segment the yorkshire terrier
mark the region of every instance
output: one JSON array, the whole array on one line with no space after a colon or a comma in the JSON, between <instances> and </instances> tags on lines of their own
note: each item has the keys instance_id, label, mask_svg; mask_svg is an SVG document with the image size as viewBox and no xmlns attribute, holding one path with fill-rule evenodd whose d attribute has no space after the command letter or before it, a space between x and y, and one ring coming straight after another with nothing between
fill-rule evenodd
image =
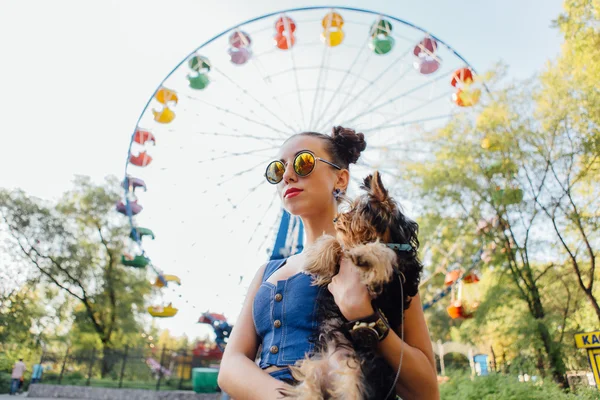
<instances>
[{"instance_id":1,"label":"yorkshire terrier","mask_svg":"<svg viewBox=\"0 0 600 400\"><path fill-rule=\"evenodd\" d=\"M304 270L313 276L313 285L326 286L339 271L339 263L342 256L349 257L360 271L361 280L367 287L373 299L372 303L385 315L392 329L398 329L403 322L403 312L410 306L410 298L417 294L422 266L417 257L418 241L418 225L403 214L398 204L389 195L383 184L379 172L364 178L362 188L365 192L352 202L348 211L338 215L335 222L336 236L324 235L313 244L305 249L306 259ZM353 341L344 318L329 291L325 290L325 299L319 305L318 316L320 327L319 332L311 339L315 344L315 352L289 368L297 384L290 389L280 391L284 397L306 400L325 400L395 399L395 389L391 390L396 380L396 368L392 368L374 348L363 348ZM393 250L386 243L408 244L407 250Z\"/></svg>"}]
</instances>

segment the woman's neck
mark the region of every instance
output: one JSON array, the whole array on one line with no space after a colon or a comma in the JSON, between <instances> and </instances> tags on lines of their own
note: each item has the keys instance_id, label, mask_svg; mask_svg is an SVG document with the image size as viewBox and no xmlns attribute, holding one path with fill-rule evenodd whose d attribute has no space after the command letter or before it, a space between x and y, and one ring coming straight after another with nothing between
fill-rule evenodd
<instances>
[{"instance_id":1,"label":"woman's neck","mask_svg":"<svg viewBox=\"0 0 600 400\"><path fill-rule=\"evenodd\" d=\"M328 211L317 215L306 216L302 218L302 220L306 234L306 246L310 245L315 242L318 238L324 234L335 236L335 229L333 221L335 217L335 210Z\"/></svg>"}]
</instances>

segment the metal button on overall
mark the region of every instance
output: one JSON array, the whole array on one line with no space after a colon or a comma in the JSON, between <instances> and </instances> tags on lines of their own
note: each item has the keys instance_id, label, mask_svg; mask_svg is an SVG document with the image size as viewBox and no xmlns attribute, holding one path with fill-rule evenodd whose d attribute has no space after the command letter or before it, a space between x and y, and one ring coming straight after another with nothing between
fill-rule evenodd
<instances>
[{"instance_id":1,"label":"metal button on overall","mask_svg":"<svg viewBox=\"0 0 600 400\"><path fill-rule=\"evenodd\" d=\"M277 320L274 321L274 327L276 328L280 328L281 326L281 321L277 319Z\"/></svg>"},{"instance_id":2,"label":"metal button on overall","mask_svg":"<svg viewBox=\"0 0 600 400\"><path fill-rule=\"evenodd\" d=\"M275 296L275 301L280 302L283 298L282 294L278 293Z\"/></svg>"},{"instance_id":3,"label":"metal button on overall","mask_svg":"<svg viewBox=\"0 0 600 400\"><path fill-rule=\"evenodd\" d=\"M278 346L272 346L270 347L270 351L273 355L274 354L278 353L279 349Z\"/></svg>"}]
</instances>

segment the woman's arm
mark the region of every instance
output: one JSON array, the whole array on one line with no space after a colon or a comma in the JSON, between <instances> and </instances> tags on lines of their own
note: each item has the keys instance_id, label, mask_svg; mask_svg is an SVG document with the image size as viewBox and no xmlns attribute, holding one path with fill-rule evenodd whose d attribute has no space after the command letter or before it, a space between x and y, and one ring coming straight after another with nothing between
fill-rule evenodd
<instances>
[{"instance_id":1,"label":"woman's arm","mask_svg":"<svg viewBox=\"0 0 600 400\"><path fill-rule=\"evenodd\" d=\"M255 359L259 343L257 339L252 313L252 307L255 295L260 286L266 265L263 265L257 272L250 286L240 315L231 333L220 366L218 382L220 388L235 400L270 399L282 398L277 394L277 390L288 385L272 377L255 364Z\"/></svg>"},{"instance_id":2,"label":"woman's arm","mask_svg":"<svg viewBox=\"0 0 600 400\"><path fill-rule=\"evenodd\" d=\"M396 388L396 393L405 400L420 399L427 400L432 399L439 400L439 391L434 358L428 330L424 317L419 294L412 299L409 309L405 311L404 326L404 342L392 328L384 340L379 343L378 350L392 367L397 370L399 364L401 352L403 350L401 371ZM349 320L357 320L373 314L374 310L371 305L371 298L365 285L361 283L358 268L345 256L340 262L340 269L338 274L334 277L328 287L343 315Z\"/></svg>"},{"instance_id":3,"label":"woman's arm","mask_svg":"<svg viewBox=\"0 0 600 400\"><path fill-rule=\"evenodd\" d=\"M400 332L400 327L396 330L391 330L385 339L380 342L378 346L379 351L390 365L397 371L401 354L403 350L401 371L396 388L396 393L405 400L420 399L432 399L436 400L440 398L437 377L434 355L427 326L425 320L419 294L412 299L409 309L405 310L404 329L404 343L396 331Z\"/></svg>"}]
</instances>

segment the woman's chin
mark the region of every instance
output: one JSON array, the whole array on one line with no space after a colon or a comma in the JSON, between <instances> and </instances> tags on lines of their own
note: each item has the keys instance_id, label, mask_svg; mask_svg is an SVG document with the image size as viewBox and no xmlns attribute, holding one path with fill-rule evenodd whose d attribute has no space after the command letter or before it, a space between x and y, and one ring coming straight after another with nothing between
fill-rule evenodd
<instances>
[{"instance_id":1,"label":"woman's chin","mask_svg":"<svg viewBox=\"0 0 600 400\"><path fill-rule=\"evenodd\" d=\"M284 208L291 214L295 216L300 216L300 217L306 213L309 209L308 205L304 202L300 202L295 199L291 199L289 200L284 200Z\"/></svg>"}]
</instances>

